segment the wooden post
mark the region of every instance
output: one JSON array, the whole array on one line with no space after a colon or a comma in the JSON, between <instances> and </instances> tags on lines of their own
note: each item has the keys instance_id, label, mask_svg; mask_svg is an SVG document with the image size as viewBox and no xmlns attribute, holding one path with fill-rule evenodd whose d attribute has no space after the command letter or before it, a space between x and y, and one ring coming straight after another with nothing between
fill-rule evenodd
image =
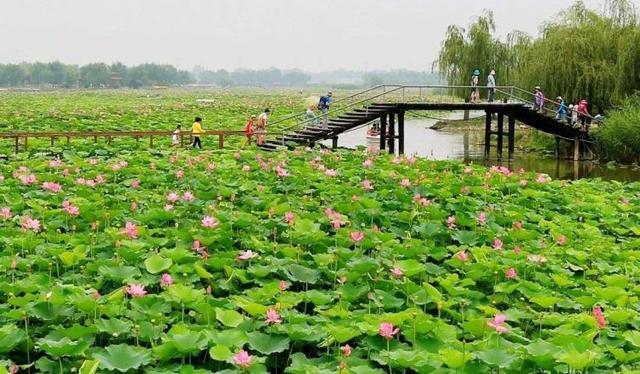
<instances>
[{"instance_id":1,"label":"wooden post","mask_svg":"<svg viewBox=\"0 0 640 374\"><path fill-rule=\"evenodd\" d=\"M70 144L70 136L66 136L66 143L68 147Z\"/></svg>"},{"instance_id":2,"label":"wooden post","mask_svg":"<svg viewBox=\"0 0 640 374\"><path fill-rule=\"evenodd\" d=\"M405 136L404 127L405 112L406 111L402 110L398 112L398 144L399 154L402 155L404 154L404 140Z\"/></svg>"},{"instance_id":3,"label":"wooden post","mask_svg":"<svg viewBox=\"0 0 640 374\"><path fill-rule=\"evenodd\" d=\"M467 120L469 120L469 109L465 109L464 111L464 115L463 119L466 121ZM466 97L465 99L465 103L469 103L470 101L469 97Z\"/></svg>"},{"instance_id":4,"label":"wooden post","mask_svg":"<svg viewBox=\"0 0 640 374\"><path fill-rule=\"evenodd\" d=\"M54 136L50 137L50 145L53 146L54 144L54 137L52 137Z\"/></svg>"},{"instance_id":5,"label":"wooden post","mask_svg":"<svg viewBox=\"0 0 640 374\"><path fill-rule=\"evenodd\" d=\"M579 138L576 137L574 140L574 158L573 156L574 161L579 161L580 159L580 142Z\"/></svg>"},{"instance_id":6,"label":"wooden post","mask_svg":"<svg viewBox=\"0 0 640 374\"><path fill-rule=\"evenodd\" d=\"M560 138L556 136L555 139L555 156L559 161L560 155Z\"/></svg>"},{"instance_id":7,"label":"wooden post","mask_svg":"<svg viewBox=\"0 0 640 374\"><path fill-rule=\"evenodd\" d=\"M181 147L184 147L184 135L182 134L180 134L180 141Z\"/></svg>"},{"instance_id":8,"label":"wooden post","mask_svg":"<svg viewBox=\"0 0 640 374\"><path fill-rule=\"evenodd\" d=\"M154 136L150 135L150 148L154 147L153 146L153 137Z\"/></svg>"},{"instance_id":9,"label":"wooden post","mask_svg":"<svg viewBox=\"0 0 640 374\"><path fill-rule=\"evenodd\" d=\"M97 137L98 136L94 135L94 143L97 143Z\"/></svg>"},{"instance_id":10,"label":"wooden post","mask_svg":"<svg viewBox=\"0 0 640 374\"><path fill-rule=\"evenodd\" d=\"M25 135L24 142L24 150L27 151L28 149L28 137L29 136Z\"/></svg>"},{"instance_id":11,"label":"wooden post","mask_svg":"<svg viewBox=\"0 0 640 374\"><path fill-rule=\"evenodd\" d=\"M380 120L380 150L385 150L386 148L386 138L387 118L387 113L385 113L381 115Z\"/></svg>"},{"instance_id":12,"label":"wooden post","mask_svg":"<svg viewBox=\"0 0 640 374\"><path fill-rule=\"evenodd\" d=\"M19 151L19 138L17 135L15 138L15 153L17 154Z\"/></svg>"},{"instance_id":13,"label":"wooden post","mask_svg":"<svg viewBox=\"0 0 640 374\"><path fill-rule=\"evenodd\" d=\"M502 160L503 148L503 141L504 131L503 127L504 123L504 115L502 112L498 113L498 124L497 122L498 129L497 148L498 158Z\"/></svg>"},{"instance_id":14,"label":"wooden post","mask_svg":"<svg viewBox=\"0 0 640 374\"><path fill-rule=\"evenodd\" d=\"M223 134L219 134L218 144L220 149L222 149L224 146L224 136Z\"/></svg>"},{"instance_id":15,"label":"wooden post","mask_svg":"<svg viewBox=\"0 0 640 374\"><path fill-rule=\"evenodd\" d=\"M393 111L389 113L389 124L388 145L388 149L390 154L395 154L395 112Z\"/></svg>"},{"instance_id":16,"label":"wooden post","mask_svg":"<svg viewBox=\"0 0 640 374\"><path fill-rule=\"evenodd\" d=\"M490 152L491 134L491 129L492 113L488 110L486 111L485 122L485 137L484 154L485 160L489 159Z\"/></svg>"},{"instance_id":17,"label":"wooden post","mask_svg":"<svg viewBox=\"0 0 640 374\"><path fill-rule=\"evenodd\" d=\"M107 138L107 142L110 146L111 144L111 142L112 138L113 137L109 136Z\"/></svg>"},{"instance_id":18,"label":"wooden post","mask_svg":"<svg viewBox=\"0 0 640 374\"><path fill-rule=\"evenodd\" d=\"M509 160L513 160L514 158L515 144L515 117L514 115L510 115L508 119L508 154Z\"/></svg>"},{"instance_id":19,"label":"wooden post","mask_svg":"<svg viewBox=\"0 0 640 374\"><path fill-rule=\"evenodd\" d=\"M338 148L338 136L334 136L333 138L332 136L332 149L334 149L334 150Z\"/></svg>"}]
</instances>

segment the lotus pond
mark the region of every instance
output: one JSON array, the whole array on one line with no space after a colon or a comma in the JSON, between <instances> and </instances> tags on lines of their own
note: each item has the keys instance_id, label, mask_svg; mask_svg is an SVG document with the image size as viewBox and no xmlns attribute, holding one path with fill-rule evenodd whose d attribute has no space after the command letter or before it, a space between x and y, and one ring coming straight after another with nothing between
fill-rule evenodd
<instances>
[{"instance_id":1,"label":"lotus pond","mask_svg":"<svg viewBox=\"0 0 640 374\"><path fill-rule=\"evenodd\" d=\"M639 234L640 185L583 180L568 182L530 173L464 165L460 163L369 154L364 151L332 152L301 149L274 154L245 151L186 153L65 153L63 159L23 158L0 165L0 372L81 372L209 373L214 372L360 373L623 372L640 369Z\"/></svg>"}]
</instances>

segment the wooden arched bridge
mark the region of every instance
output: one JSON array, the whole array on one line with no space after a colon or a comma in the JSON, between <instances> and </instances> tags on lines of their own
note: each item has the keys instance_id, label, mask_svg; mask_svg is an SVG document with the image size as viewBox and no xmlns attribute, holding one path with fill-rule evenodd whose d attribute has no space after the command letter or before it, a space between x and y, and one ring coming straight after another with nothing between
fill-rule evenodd
<instances>
[{"instance_id":1,"label":"wooden arched bridge","mask_svg":"<svg viewBox=\"0 0 640 374\"><path fill-rule=\"evenodd\" d=\"M574 159L578 160L591 142L588 135L564 122L555 119L555 107L559 104L547 99L547 108L540 112L533 109L533 100L527 99L532 93L514 86L501 86L495 88L498 101L474 103L461 102L456 98L456 94L470 92L470 86L412 85L380 85L334 101L328 113L328 126L323 126L322 117L307 118L305 113L297 114L272 122L269 127L284 127L273 139L267 140L260 148L272 151L288 145L312 144L331 139L337 148L340 134L369 124L375 121L380 121L379 148L393 153L397 152L403 155L405 138L404 131L405 113L417 111L485 111L485 140L484 149L485 157L489 156L492 140L495 135L498 158L503 156L503 139L507 136L507 147L509 159L513 158L515 147L515 128L516 121L556 137L557 145L561 139L573 142L574 152ZM478 87L486 91L489 87Z\"/></svg>"}]
</instances>

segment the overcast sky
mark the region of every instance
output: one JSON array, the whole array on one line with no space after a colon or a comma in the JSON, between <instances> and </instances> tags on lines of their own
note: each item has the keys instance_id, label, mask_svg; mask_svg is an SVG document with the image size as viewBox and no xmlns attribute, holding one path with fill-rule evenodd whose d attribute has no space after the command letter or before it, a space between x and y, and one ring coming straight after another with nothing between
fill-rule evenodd
<instances>
[{"instance_id":1,"label":"overcast sky","mask_svg":"<svg viewBox=\"0 0 640 374\"><path fill-rule=\"evenodd\" d=\"M484 9L494 10L499 33L504 34L513 29L519 29L537 36L540 24L571 4L573 0L0 0L0 62L43 61L58 60L67 63L111 62L120 61L126 64L137 64L146 62L167 63L190 69L196 64L209 68L299 68L309 71L323 71L341 68L363 70L407 68L427 71L436 56L447 26L453 23L465 26ZM584 0L589 7L600 9L603 0Z\"/></svg>"}]
</instances>

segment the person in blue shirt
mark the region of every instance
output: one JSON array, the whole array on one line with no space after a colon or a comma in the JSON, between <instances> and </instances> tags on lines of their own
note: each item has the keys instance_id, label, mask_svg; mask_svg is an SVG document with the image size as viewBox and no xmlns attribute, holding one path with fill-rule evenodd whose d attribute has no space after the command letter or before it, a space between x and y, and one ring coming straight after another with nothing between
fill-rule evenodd
<instances>
[{"instance_id":1,"label":"person in blue shirt","mask_svg":"<svg viewBox=\"0 0 640 374\"><path fill-rule=\"evenodd\" d=\"M556 111L556 120L560 121L564 121L567 114L567 107L562 97L558 96L560 97L557 97L556 101L559 105Z\"/></svg>"},{"instance_id":2,"label":"person in blue shirt","mask_svg":"<svg viewBox=\"0 0 640 374\"><path fill-rule=\"evenodd\" d=\"M332 102L332 93L330 90L326 95L321 97L318 104L318 109L321 111L322 115L322 128L324 129L328 129L328 114L331 102Z\"/></svg>"}]
</instances>

